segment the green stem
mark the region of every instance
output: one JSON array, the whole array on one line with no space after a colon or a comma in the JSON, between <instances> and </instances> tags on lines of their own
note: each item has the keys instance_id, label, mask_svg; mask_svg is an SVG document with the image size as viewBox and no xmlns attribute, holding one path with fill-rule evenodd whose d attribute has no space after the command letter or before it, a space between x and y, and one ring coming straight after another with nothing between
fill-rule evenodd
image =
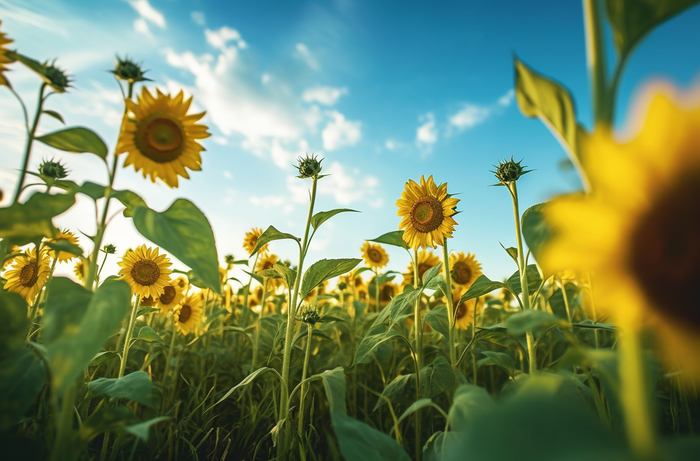
<instances>
[{"instance_id":1,"label":"green stem","mask_svg":"<svg viewBox=\"0 0 700 461\"><path fill-rule=\"evenodd\" d=\"M47 85L46 83L42 83L39 91L39 95L37 107L32 126L28 133L24 156L23 165L13 201L13 204L17 203L23 186L28 167L33 142L40 117L44 101L44 92Z\"/></svg>"},{"instance_id":2,"label":"green stem","mask_svg":"<svg viewBox=\"0 0 700 461\"><path fill-rule=\"evenodd\" d=\"M265 304L267 297L267 291L268 279L264 277L263 280L263 293L261 303L261 308L258 316L258 320L256 325L254 346L253 347L253 355L251 367L251 372L255 370L257 363L258 353L260 334L260 324L263 314L265 308Z\"/></svg>"},{"instance_id":3,"label":"green stem","mask_svg":"<svg viewBox=\"0 0 700 461\"><path fill-rule=\"evenodd\" d=\"M243 304L246 308L250 307L248 305L248 301L250 292L250 288L252 283L253 277L252 273L256 272L255 271L255 266L256 268L257 264L259 256L259 252L257 252L255 257L253 266L249 280L244 295L244 300Z\"/></svg>"},{"instance_id":4,"label":"green stem","mask_svg":"<svg viewBox=\"0 0 700 461\"><path fill-rule=\"evenodd\" d=\"M377 269L374 270L375 276L375 310L376 312L380 312L380 294L379 289L380 291L379 280L379 273Z\"/></svg>"},{"instance_id":5,"label":"green stem","mask_svg":"<svg viewBox=\"0 0 700 461\"><path fill-rule=\"evenodd\" d=\"M603 21L604 7L599 0L583 0L587 56L590 75L593 100L594 117L596 124L601 123L608 125L612 123L612 117L610 100L608 96L606 62L605 41L603 30Z\"/></svg>"},{"instance_id":6,"label":"green stem","mask_svg":"<svg viewBox=\"0 0 700 461\"><path fill-rule=\"evenodd\" d=\"M167 358L166 364L163 377L163 381L164 388L168 378L171 366L171 363L173 355L174 349L177 333L175 325L174 315L171 316L172 320L172 331L171 340L168 353Z\"/></svg>"},{"instance_id":7,"label":"green stem","mask_svg":"<svg viewBox=\"0 0 700 461\"><path fill-rule=\"evenodd\" d=\"M132 335L132 331L134 326L136 315L140 302L140 295L137 295L130 314L129 324L125 333L124 345L123 348L119 372L117 378L123 378L127 362L129 349Z\"/></svg>"},{"instance_id":8,"label":"green stem","mask_svg":"<svg viewBox=\"0 0 700 461\"><path fill-rule=\"evenodd\" d=\"M456 362L456 353L454 339L455 318L454 305L454 301L452 295L451 279L449 261L449 254L447 246L447 239L445 238L443 245L443 255L444 273L445 285L447 292L445 293L447 306L449 326L449 334L448 338L450 363L454 369Z\"/></svg>"},{"instance_id":9,"label":"green stem","mask_svg":"<svg viewBox=\"0 0 700 461\"><path fill-rule=\"evenodd\" d=\"M31 338L35 321L39 306L43 300L48 298L48 293L58 259L56 256L53 261L50 270L49 276L46 283L46 289L41 292L37 297L33 303L29 317L29 325L28 329L27 340ZM40 249L37 249L37 254L39 253Z\"/></svg>"},{"instance_id":10,"label":"green stem","mask_svg":"<svg viewBox=\"0 0 700 461\"><path fill-rule=\"evenodd\" d=\"M73 422L74 406L77 387L74 382L68 388L61 399L59 411L56 414L56 440L51 455L51 461L57 461L71 458L70 453L73 435ZM53 404L58 408L58 403L56 402Z\"/></svg>"},{"instance_id":11,"label":"green stem","mask_svg":"<svg viewBox=\"0 0 700 461\"><path fill-rule=\"evenodd\" d=\"M419 296L416 301L414 311L414 325L415 343L416 365L416 402L421 398L421 392L420 373L423 367L424 362L423 347L423 327L420 312L421 297ZM421 432L421 414L420 410L415 410L415 460L420 461L422 453ZM414 274L414 284L416 289L420 289L421 283L418 265L418 250L414 248L414 260L413 264Z\"/></svg>"},{"instance_id":12,"label":"green stem","mask_svg":"<svg viewBox=\"0 0 700 461\"><path fill-rule=\"evenodd\" d=\"M312 333L313 329L312 325L308 324L307 327L307 332L306 349L303 367L302 382L307 379L310 358ZM304 405L309 383L302 384L300 398L298 432L300 437L302 436L304 425Z\"/></svg>"},{"instance_id":13,"label":"green stem","mask_svg":"<svg viewBox=\"0 0 700 461\"><path fill-rule=\"evenodd\" d=\"M106 251L104 256L102 264L100 265L95 279L97 284L98 283L99 285L99 281L100 275L103 269L106 262L107 256L108 258L108 254Z\"/></svg>"}]
</instances>

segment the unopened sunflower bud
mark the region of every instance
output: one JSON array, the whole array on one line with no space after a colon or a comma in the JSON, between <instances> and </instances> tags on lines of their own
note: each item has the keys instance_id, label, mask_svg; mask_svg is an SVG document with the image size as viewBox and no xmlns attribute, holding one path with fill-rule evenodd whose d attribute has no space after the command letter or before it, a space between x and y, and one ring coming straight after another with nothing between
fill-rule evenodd
<instances>
[{"instance_id":1,"label":"unopened sunflower bud","mask_svg":"<svg viewBox=\"0 0 700 461\"><path fill-rule=\"evenodd\" d=\"M525 170L526 167L521 166L522 160L518 162L514 162L512 155L510 160L505 160L498 163L500 164L496 167L496 171L491 171L494 173L500 184L505 185L516 181L523 175L533 170Z\"/></svg>"},{"instance_id":2,"label":"unopened sunflower bud","mask_svg":"<svg viewBox=\"0 0 700 461\"><path fill-rule=\"evenodd\" d=\"M55 61L50 64L45 63L41 73L44 80L56 93L63 93L70 87L71 79L65 72L54 65Z\"/></svg>"},{"instance_id":3,"label":"unopened sunflower bud","mask_svg":"<svg viewBox=\"0 0 700 461\"><path fill-rule=\"evenodd\" d=\"M142 70L141 63L137 63L131 60L128 56L121 60L117 55L115 69L111 71L118 79L127 81L131 83L146 81L152 81L144 76L147 71Z\"/></svg>"},{"instance_id":4,"label":"unopened sunflower bud","mask_svg":"<svg viewBox=\"0 0 700 461\"><path fill-rule=\"evenodd\" d=\"M234 263L235 259L233 255L231 254L229 254L225 256L225 262L227 265L232 266Z\"/></svg>"},{"instance_id":5,"label":"unopened sunflower bud","mask_svg":"<svg viewBox=\"0 0 700 461\"><path fill-rule=\"evenodd\" d=\"M117 249L116 250L116 246L112 244L108 244L103 247L103 252L105 252L107 254L115 254Z\"/></svg>"},{"instance_id":6,"label":"unopened sunflower bud","mask_svg":"<svg viewBox=\"0 0 700 461\"><path fill-rule=\"evenodd\" d=\"M321 172L322 168L321 163L324 159L318 160L317 156L309 156L307 153L307 156L303 158L301 157L298 158L298 164L297 168L299 172L298 178L303 178L301 179L310 178L316 176Z\"/></svg>"},{"instance_id":7,"label":"unopened sunflower bud","mask_svg":"<svg viewBox=\"0 0 700 461\"><path fill-rule=\"evenodd\" d=\"M301 321L306 324L312 326L316 324L320 319L320 317L318 313L314 310L308 310L304 312L303 312L301 317Z\"/></svg>"},{"instance_id":8,"label":"unopened sunflower bud","mask_svg":"<svg viewBox=\"0 0 700 461\"><path fill-rule=\"evenodd\" d=\"M59 162L53 160L45 160L40 164L39 169L39 173L52 179L63 179L67 177L69 172L64 165Z\"/></svg>"}]
</instances>

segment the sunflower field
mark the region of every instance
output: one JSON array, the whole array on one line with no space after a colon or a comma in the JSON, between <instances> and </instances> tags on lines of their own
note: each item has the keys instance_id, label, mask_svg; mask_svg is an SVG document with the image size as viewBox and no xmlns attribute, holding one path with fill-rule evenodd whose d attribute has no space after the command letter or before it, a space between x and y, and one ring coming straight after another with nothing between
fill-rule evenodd
<instances>
[{"instance_id":1,"label":"sunflower field","mask_svg":"<svg viewBox=\"0 0 700 461\"><path fill-rule=\"evenodd\" d=\"M518 180L538 173L510 156L485 172L512 202L512 208L498 211L513 217L513 247L503 247L513 261L513 275L505 280L490 279L478 261L478 248L447 248L460 223L460 199L433 175L410 179L396 193L395 210L401 223L339 259L308 260L308 251L317 231L328 221L353 209L317 210L315 197L324 187L324 159L308 153L288 173L310 190L303 234L253 226L242 243L247 258L219 255L209 218L188 199L178 199L164 211L156 211L136 192L114 188L119 171L128 167L173 189L201 169L204 141L210 134L192 98L155 89L141 64L119 57L112 72L123 94L123 115L116 148L111 152L97 133L85 127L68 127L39 136L36 131L44 118L64 119L44 104L53 93L69 98L73 79L54 63L34 60L0 28L0 91L10 91L21 103L27 140L16 190L0 187L12 204L0 210L0 444L8 459L95 460L512 460L700 460L698 380L700 369L700 187L700 99L661 82L648 85L640 102L640 126L632 138L622 141L612 129L618 85L630 53L657 26L695 4L696 0L583 0L594 126L590 132L580 124L568 88L514 58L514 93L522 115L542 119L567 152L585 189L523 210L519 206ZM64 152L89 154L106 179L75 183L66 164L46 159L35 172L29 169L33 145L39 143ZM77 196L94 201L97 233L79 238L77 230L56 228L53 219L75 206ZM105 242L105 232L116 209L132 220L144 243L125 252L118 242ZM33 112L13 89L8 70L21 65L36 73L39 95ZM404 248L412 262L407 268L392 266L386 247ZM273 251L283 246L295 249L295 261L282 261ZM71 265L71 278L54 274L58 265ZM119 272L102 271L107 260L118 262Z\"/></svg>"}]
</instances>

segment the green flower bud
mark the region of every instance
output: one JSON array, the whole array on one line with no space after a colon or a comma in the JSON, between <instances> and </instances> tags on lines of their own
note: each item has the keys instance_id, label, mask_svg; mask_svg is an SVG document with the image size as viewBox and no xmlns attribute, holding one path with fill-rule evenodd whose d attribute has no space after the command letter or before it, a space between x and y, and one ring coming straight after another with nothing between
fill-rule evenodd
<instances>
[{"instance_id":1,"label":"green flower bud","mask_svg":"<svg viewBox=\"0 0 700 461\"><path fill-rule=\"evenodd\" d=\"M105 252L107 254L115 254L117 249L116 250L116 246L112 244L108 244L103 247L103 252Z\"/></svg>"},{"instance_id":2,"label":"green flower bud","mask_svg":"<svg viewBox=\"0 0 700 461\"><path fill-rule=\"evenodd\" d=\"M307 310L302 313L301 317L301 321L306 324L312 326L316 324L320 319L320 317L318 313L314 310Z\"/></svg>"},{"instance_id":3,"label":"green flower bud","mask_svg":"<svg viewBox=\"0 0 700 461\"><path fill-rule=\"evenodd\" d=\"M115 69L109 72L114 74L117 79L124 80L132 83L144 81L152 81L144 76L147 71L142 70L141 63L137 63L131 60L128 56L121 60L117 55Z\"/></svg>"},{"instance_id":4,"label":"green flower bud","mask_svg":"<svg viewBox=\"0 0 700 461\"><path fill-rule=\"evenodd\" d=\"M225 256L225 263L230 266L231 264L232 266L235 260L234 256L231 254L229 254Z\"/></svg>"},{"instance_id":5,"label":"green flower bud","mask_svg":"<svg viewBox=\"0 0 700 461\"><path fill-rule=\"evenodd\" d=\"M516 181L523 175L533 170L525 170L526 167L521 166L522 160L518 162L514 162L512 155L510 160L506 160L500 161L498 166L496 167L496 171L492 171L495 175L501 185L505 185Z\"/></svg>"},{"instance_id":6,"label":"green flower bud","mask_svg":"<svg viewBox=\"0 0 700 461\"><path fill-rule=\"evenodd\" d=\"M49 65L48 62L44 64L42 75L45 82L57 93L64 93L70 87L71 79L65 72L54 65L55 61Z\"/></svg>"},{"instance_id":7,"label":"green flower bud","mask_svg":"<svg viewBox=\"0 0 700 461\"><path fill-rule=\"evenodd\" d=\"M62 163L53 160L45 160L40 164L39 169L39 173L52 179L63 179L67 177L69 172Z\"/></svg>"},{"instance_id":8,"label":"green flower bud","mask_svg":"<svg viewBox=\"0 0 700 461\"><path fill-rule=\"evenodd\" d=\"M299 163L297 167L299 174L298 178L310 178L316 176L321 172L322 168L321 163L324 159L318 160L316 156L310 156L307 154L306 158L299 157L298 160Z\"/></svg>"}]
</instances>

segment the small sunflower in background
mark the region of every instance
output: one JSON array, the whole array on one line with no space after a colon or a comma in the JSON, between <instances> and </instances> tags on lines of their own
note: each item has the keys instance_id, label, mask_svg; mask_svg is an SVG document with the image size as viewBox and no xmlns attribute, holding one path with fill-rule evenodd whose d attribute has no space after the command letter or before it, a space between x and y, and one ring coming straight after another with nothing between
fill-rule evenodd
<instances>
[{"instance_id":1,"label":"small sunflower in background","mask_svg":"<svg viewBox=\"0 0 700 461\"><path fill-rule=\"evenodd\" d=\"M384 248L378 244L373 244L367 241L361 246L362 256L367 266L375 270L381 269L387 265L389 261L389 258Z\"/></svg>"},{"instance_id":2,"label":"small sunflower in background","mask_svg":"<svg viewBox=\"0 0 700 461\"><path fill-rule=\"evenodd\" d=\"M77 279L82 283L86 278L89 265L90 255L86 257L79 257L74 266L73 272Z\"/></svg>"},{"instance_id":3,"label":"small sunflower in background","mask_svg":"<svg viewBox=\"0 0 700 461\"><path fill-rule=\"evenodd\" d=\"M206 150L196 141L210 136L205 125L196 123L205 113L187 115L193 97L185 100L182 90L174 97L162 93L157 88L155 97L143 86L142 93L137 98L137 103L130 99L126 101L128 112L124 119L117 147L116 154L128 153L123 167L133 165L137 172L141 170L144 178L149 176L153 183L159 178L171 188L178 187L178 176L189 179L187 168L194 171L201 171L201 151Z\"/></svg>"},{"instance_id":4,"label":"small sunflower in background","mask_svg":"<svg viewBox=\"0 0 700 461\"><path fill-rule=\"evenodd\" d=\"M174 286L182 292L184 293L187 290L189 283L186 277L180 276L181 277L177 277L174 281L172 281L173 286Z\"/></svg>"},{"instance_id":5,"label":"small sunflower in background","mask_svg":"<svg viewBox=\"0 0 700 461\"><path fill-rule=\"evenodd\" d=\"M421 248L436 247L443 244L445 238L451 237L456 223L452 216L457 213L455 209L459 200L453 197L447 193L447 182L437 187L431 175L427 180L422 175L419 184L410 179L405 185L405 189L396 203L398 210L397 215L402 217L399 228L404 230L403 239L409 247L416 249Z\"/></svg>"},{"instance_id":6,"label":"small sunflower in background","mask_svg":"<svg viewBox=\"0 0 700 461\"><path fill-rule=\"evenodd\" d=\"M51 271L50 266L50 259L46 251L39 251L38 257L35 248L27 251L23 254L15 257L13 261L13 265L5 272L4 277L6 280L4 287L5 291L17 293L22 296L27 302L31 304L43 287L47 280Z\"/></svg>"},{"instance_id":7,"label":"small sunflower in background","mask_svg":"<svg viewBox=\"0 0 700 461\"><path fill-rule=\"evenodd\" d=\"M171 271L169 268L172 264L165 254L159 255L159 248L149 248L144 244L125 254L122 260L118 264L121 268L119 274L131 287L132 294L139 295L142 297L150 296L155 299L164 293L164 287L170 283L170 277Z\"/></svg>"},{"instance_id":8,"label":"small sunflower in background","mask_svg":"<svg viewBox=\"0 0 700 461\"><path fill-rule=\"evenodd\" d=\"M174 280L165 286L161 295L154 299L155 303L160 309L162 315L165 315L176 307L184 297L184 293L181 288L179 288L177 280Z\"/></svg>"},{"instance_id":9,"label":"small sunflower in background","mask_svg":"<svg viewBox=\"0 0 700 461\"><path fill-rule=\"evenodd\" d=\"M459 301L463 292L457 292L453 297L455 328L465 330L473 323L474 317L474 309L480 310L484 304L484 298L478 298L479 303L477 307L477 299L473 299L460 303Z\"/></svg>"},{"instance_id":10,"label":"small sunflower in background","mask_svg":"<svg viewBox=\"0 0 700 461\"><path fill-rule=\"evenodd\" d=\"M259 237L262 235L263 231L261 228L253 227L250 231L245 233L243 247L246 251L248 255L251 255L257 243ZM262 254L267 253L268 249L268 244L264 244L259 250L258 253Z\"/></svg>"},{"instance_id":11,"label":"small sunflower in background","mask_svg":"<svg viewBox=\"0 0 700 461\"><path fill-rule=\"evenodd\" d=\"M379 293L379 302L381 307L385 306L396 296L401 292L398 285L390 281L380 286ZM370 286L374 285L374 281L370 281Z\"/></svg>"},{"instance_id":12,"label":"small sunflower in background","mask_svg":"<svg viewBox=\"0 0 700 461\"><path fill-rule=\"evenodd\" d=\"M262 271L274 268L274 266L279 260L278 256L272 253L262 254L256 266L256 273L260 273ZM284 284L283 278L273 277L268 277L267 280L268 285L267 289L270 291L273 291Z\"/></svg>"},{"instance_id":13,"label":"small sunflower in background","mask_svg":"<svg viewBox=\"0 0 700 461\"><path fill-rule=\"evenodd\" d=\"M418 252L418 268L419 278L422 279L426 271L437 265L441 262L439 257L431 252L422 250ZM409 284L413 285L414 271L413 261L407 268L407 273L402 274L404 278L402 286Z\"/></svg>"},{"instance_id":14,"label":"small sunflower in background","mask_svg":"<svg viewBox=\"0 0 700 461\"><path fill-rule=\"evenodd\" d=\"M6 64L13 62L6 54L9 50L5 46L13 42L13 40L8 39L5 33L0 32L0 86L5 85L9 85L3 74L7 69ZM2 21L0 21L0 26L2 25Z\"/></svg>"},{"instance_id":15,"label":"small sunflower in background","mask_svg":"<svg viewBox=\"0 0 700 461\"><path fill-rule=\"evenodd\" d=\"M545 216L555 231L554 237L544 248L542 266L553 271L568 269L591 276L597 306L607 310L616 317L621 328L640 328L647 324L658 332L670 359L680 364L696 376L700 376L700 297L688 294L696 293L700 270L700 104L689 110L678 107L674 101L690 100L677 94L670 85L658 84L647 90L647 108L636 112L644 115L644 122L637 136L626 142L617 141L609 130L599 130L584 140L581 149L591 187L589 195L575 194L556 199L545 206Z\"/></svg>"},{"instance_id":16,"label":"small sunflower in background","mask_svg":"<svg viewBox=\"0 0 700 461\"><path fill-rule=\"evenodd\" d=\"M469 288L480 275L482 275L482 267L473 254L469 253L465 254L462 252L450 254L449 258L450 270L450 276L454 284L462 288Z\"/></svg>"},{"instance_id":17,"label":"small sunflower in background","mask_svg":"<svg viewBox=\"0 0 700 461\"><path fill-rule=\"evenodd\" d=\"M67 241L72 244L78 246L78 238L74 233L67 230L62 230L51 239L48 241L51 243L56 243L60 241ZM51 249L49 254L54 258L58 258L58 262L70 261L77 257L77 256L71 253L64 251L59 251L57 256L55 251Z\"/></svg>"},{"instance_id":18,"label":"small sunflower in background","mask_svg":"<svg viewBox=\"0 0 700 461\"><path fill-rule=\"evenodd\" d=\"M174 311L174 322L176 329L184 335L188 335L191 331L195 330L201 320L203 312L202 307L202 297L197 294L193 294L186 297Z\"/></svg>"}]
</instances>

